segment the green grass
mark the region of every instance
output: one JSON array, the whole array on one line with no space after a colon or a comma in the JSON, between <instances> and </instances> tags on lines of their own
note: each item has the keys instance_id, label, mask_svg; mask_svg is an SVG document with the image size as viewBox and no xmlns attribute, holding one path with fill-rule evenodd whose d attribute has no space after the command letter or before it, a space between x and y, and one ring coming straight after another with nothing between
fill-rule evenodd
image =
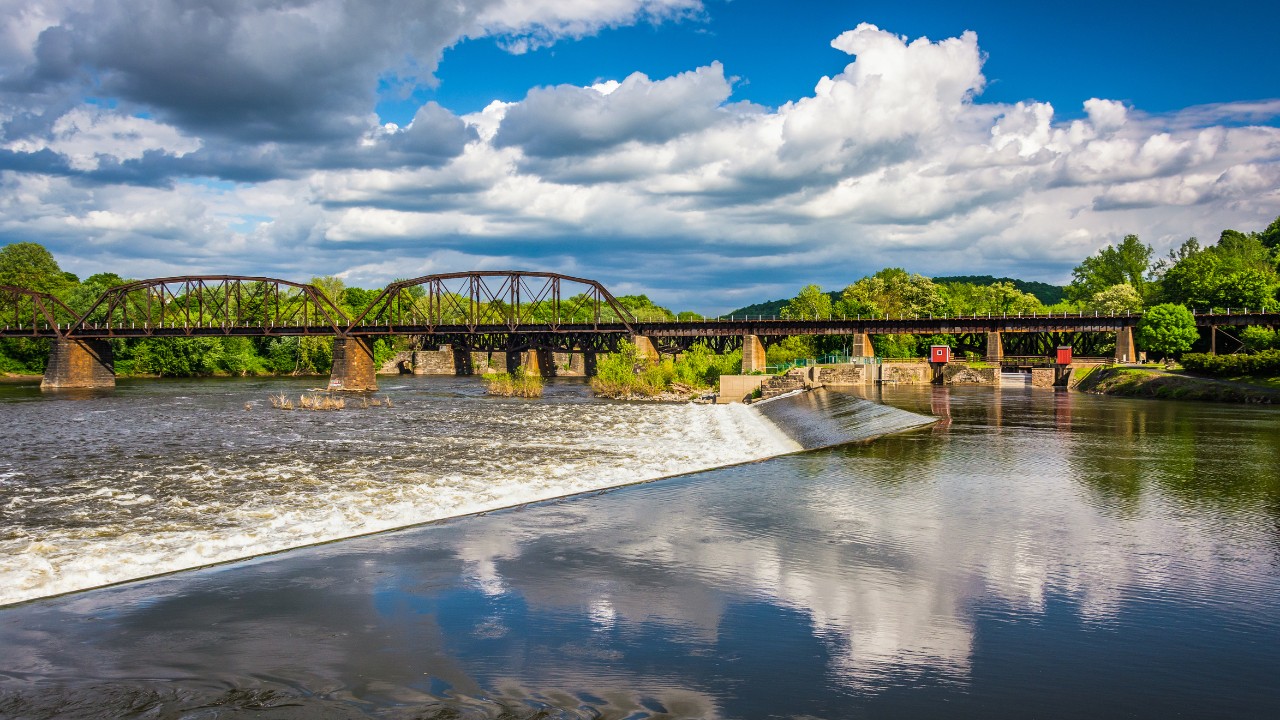
<instances>
[{"instance_id":1,"label":"green grass","mask_svg":"<svg viewBox=\"0 0 1280 720\"><path fill-rule=\"evenodd\" d=\"M1243 383L1280 390L1280 377L1270 376L1258 376L1242 375L1222 378L1218 378L1227 381Z\"/></svg>"}]
</instances>

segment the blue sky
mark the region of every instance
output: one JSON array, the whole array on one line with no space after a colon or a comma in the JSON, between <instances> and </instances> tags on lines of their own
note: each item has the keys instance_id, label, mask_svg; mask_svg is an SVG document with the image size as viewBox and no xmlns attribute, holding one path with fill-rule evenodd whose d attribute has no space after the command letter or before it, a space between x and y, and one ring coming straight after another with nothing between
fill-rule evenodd
<instances>
[{"instance_id":1,"label":"blue sky","mask_svg":"<svg viewBox=\"0 0 1280 720\"><path fill-rule=\"evenodd\" d=\"M617 293L642 292L677 308L712 312L791 294L810 281L835 290L886 265L928 274L994 274L1063 283L1080 259L1132 232L1163 253L1192 234L1209 241L1225 228L1260 229L1280 214L1280 50L1272 38L1280 9L1264 3L1126 3L768 2L764 0L473 0L316 0L171 3L165 0L0 1L0 243L34 239L51 248L66 268L83 275L107 269L130 278L206 271L272 275L296 280L333 273L366 288L416 274L495 268L558 270L600 280Z\"/></svg>"},{"instance_id":2,"label":"blue sky","mask_svg":"<svg viewBox=\"0 0 1280 720\"><path fill-rule=\"evenodd\" d=\"M814 0L712 0L700 18L680 22L642 23L521 54L506 53L493 38L462 42L445 52L436 88L422 88L414 95L419 101L434 99L458 112L474 112L495 99L514 102L537 85L589 84L599 79L619 79L636 70L660 78L718 60L740 80L732 98L776 106L810 93L815 78L841 72L848 56L828 46L835 28L849 29L864 21L906 36L939 39L974 30L989 58L984 68L989 82L982 99L1004 103L1032 99L1051 102L1060 113L1079 118L1083 101L1095 96L1123 100L1150 112L1165 112L1202 104L1273 98L1280 94L1280 80L1270 68L1280 67L1280 46L1273 38L1280 21L1280 4L1226 0L1222 2L1106 2L1082 0L1067 7L1050 3L917 1L913 2L841 2ZM391 121L408 121L416 104L387 101L379 105L380 114Z\"/></svg>"}]
</instances>

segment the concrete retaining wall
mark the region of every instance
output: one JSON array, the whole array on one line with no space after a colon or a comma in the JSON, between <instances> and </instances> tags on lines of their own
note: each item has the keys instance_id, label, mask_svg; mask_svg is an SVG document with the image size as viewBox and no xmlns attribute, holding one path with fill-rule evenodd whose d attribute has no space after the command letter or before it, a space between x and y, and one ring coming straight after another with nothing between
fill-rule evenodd
<instances>
[{"instance_id":1,"label":"concrete retaining wall","mask_svg":"<svg viewBox=\"0 0 1280 720\"><path fill-rule=\"evenodd\" d=\"M828 366L819 366L818 371L818 382L824 385L833 387L850 386L861 386L874 384L876 365L852 364L850 365Z\"/></svg>"},{"instance_id":2,"label":"concrete retaining wall","mask_svg":"<svg viewBox=\"0 0 1280 720\"><path fill-rule=\"evenodd\" d=\"M951 385L969 384L984 385L1000 385L1000 370L998 366L979 368L975 368L964 362L952 362L945 365L942 370L942 379L944 384Z\"/></svg>"},{"instance_id":3,"label":"concrete retaining wall","mask_svg":"<svg viewBox=\"0 0 1280 720\"><path fill-rule=\"evenodd\" d=\"M1032 368L1031 373L1031 386L1038 388L1050 388L1054 387L1056 374L1054 368Z\"/></svg>"},{"instance_id":4,"label":"concrete retaining wall","mask_svg":"<svg viewBox=\"0 0 1280 720\"><path fill-rule=\"evenodd\" d=\"M932 384L932 368L928 362L886 362L881 365L881 381L885 383L898 384Z\"/></svg>"},{"instance_id":5,"label":"concrete retaining wall","mask_svg":"<svg viewBox=\"0 0 1280 720\"><path fill-rule=\"evenodd\" d=\"M505 352L471 352L470 356L471 366L470 370L472 374L480 375L494 373L507 373L507 361Z\"/></svg>"},{"instance_id":6,"label":"concrete retaining wall","mask_svg":"<svg viewBox=\"0 0 1280 720\"><path fill-rule=\"evenodd\" d=\"M376 372L380 375L394 375L403 373L401 369L407 363L411 368L413 363L413 354L409 351L403 351L397 353L381 365Z\"/></svg>"},{"instance_id":7,"label":"concrete retaining wall","mask_svg":"<svg viewBox=\"0 0 1280 720\"><path fill-rule=\"evenodd\" d=\"M1073 371L1073 366L1061 367L1032 368L1031 387L1043 388L1068 387L1072 385Z\"/></svg>"},{"instance_id":8,"label":"concrete retaining wall","mask_svg":"<svg viewBox=\"0 0 1280 720\"><path fill-rule=\"evenodd\" d=\"M450 346L445 345L436 350L421 350L412 352L413 375L455 375L457 371L454 352Z\"/></svg>"},{"instance_id":9,"label":"concrete retaining wall","mask_svg":"<svg viewBox=\"0 0 1280 720\"><path fill-rule=\"evenodd\" d=\"M718 404L725 404L737 402L742 402L752 395L762 384L772 377L767 375L721 375L719 392L717 398Z\"/></svg>"}]
</instances>

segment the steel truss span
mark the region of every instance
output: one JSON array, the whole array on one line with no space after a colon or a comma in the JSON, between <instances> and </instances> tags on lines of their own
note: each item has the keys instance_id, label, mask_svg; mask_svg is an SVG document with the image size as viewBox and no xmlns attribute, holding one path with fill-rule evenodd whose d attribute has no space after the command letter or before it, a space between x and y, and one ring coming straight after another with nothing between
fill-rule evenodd
<instances>
[{"instance_id":1,"label":"steel truss span","mask_svg":"<svg viewBox=\"0 0 1280 720\"><path fill-rule=\"evenodd\" d=\"M318 287L275 278L225 275L187 276L142 280L110 288L80 317L54 296L22 288L0 286L0 337L37 337L87 340L136 337L316 335L338 337L396 335L416 336L425 344L447 344L460 349L503 351L534 349L593 352L613 352L624 337L646 335L661 353L680 352L699 342L720 353L740 347L744 336L757 336L766 346L791 335L833 335L874 334L951 335L962 348L976 350L985 347L987 333L1009 333L1005 343L1014 354L1043 354L1059 343L1088 345L1077 350L1099 349L1120 330L1137 326L1141 316L1092 316L1076 313L934 317L869 317L804 320L746 317L654 322L640 322L598 281L555 273L516 271L477 271L429 275L395 282L385 288L369 306L347 315ZM1280 326L1280 313L1238 312L1196 314L1198 327Z\"/></svg>"},{"instance_id":2,"label":"steel truss span","mask_svg":"<svg viewBox=\"0 0 1280 720\"><path fill-rule=\"evenodd\" d=\"M431 275L391 283L370 305L357 315L348 331L354 334L374 333L380 329L410 326L423 329L421 334L488 334L497 329L510 333L532 333L557 332L571 326L576 330L600 329L606 332L631 332L636 320L599 282L560 274L516 271L480 271Z\"/></svg>"},{"instance_id":3,"label":"steel truss span","mask_svg":"<svg viewBox=\"0 0 1280 720\"><path fill-rule=\"evenodd\" d=\"M13 286L0 285L0 325L3 329L0 336L9 337L47 337L55 335L59 327L73 324L79 316L56 296Z\"/></svg>"},{"instance_id":4,"label":"steel truss span","mask_svg":"<svg viewBox=\"0 0 1280 720\"><path fill-rule=\"evenodd\" d=\"M82 316L68 311L72 319L48 324L35 334L66 339L91 339L170 336L223 336L340 335L351 321L323 292L314 286L269 277L208 275L140 280L111 288L104 292Z\"/></svg>"}]
</instances>

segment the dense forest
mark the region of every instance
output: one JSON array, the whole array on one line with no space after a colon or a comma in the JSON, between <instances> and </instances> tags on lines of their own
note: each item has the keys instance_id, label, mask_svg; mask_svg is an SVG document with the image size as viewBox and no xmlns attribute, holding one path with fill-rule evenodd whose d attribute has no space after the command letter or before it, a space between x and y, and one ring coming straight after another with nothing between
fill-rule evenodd
<instances>
[{"instance_id":1,"label":"dense forest","mask_svg":"<svg viewBox=\"0 0 1280 720\"><path fill-rule=\"evenodd\" d=\"M1079 262L1066 288L988 276L925 277L899 268L887 268L832 292L808 284L792 298L739 308L732 315L773 315L794 318L983 314L1050 312L1146 313L1138 341L1148 349L1175 356L1198 343L1190 310L1233 309L1280 310L1280 221L1279 217L1263 231L1224 230L1215 243L1202 243L1194 236L1162 258L1133 234ZM332 339L310 337L262 338L233 337L113 340L118 373L169 376L327 373L332 361ZM82 279L63 271L48 250L35 243L15 243L0 249L0 285L13 285L55 295L77 312L86 312L102 292L127 280L109 272ZM29 339L0 339L0 373L40 373L47 359L48 341ZM771 365L842 351L845 338L793 337L768 349ZM350 316L370 304L380 291L347 286L337 277L313 278L310 282ZM918 357L922 346L949 339L944 337L877 336L873 340L878 354L887 357ZM676 313L641 295L619 297L618 301L642 319L697 317L692 313ZM1280 349L1280 337L1270 328L1250 327L1239 332L1240 349L1250 352ZM379 360L392 356L406 339L378 340L374 347Z\"/></svg>"}]
</instances>

